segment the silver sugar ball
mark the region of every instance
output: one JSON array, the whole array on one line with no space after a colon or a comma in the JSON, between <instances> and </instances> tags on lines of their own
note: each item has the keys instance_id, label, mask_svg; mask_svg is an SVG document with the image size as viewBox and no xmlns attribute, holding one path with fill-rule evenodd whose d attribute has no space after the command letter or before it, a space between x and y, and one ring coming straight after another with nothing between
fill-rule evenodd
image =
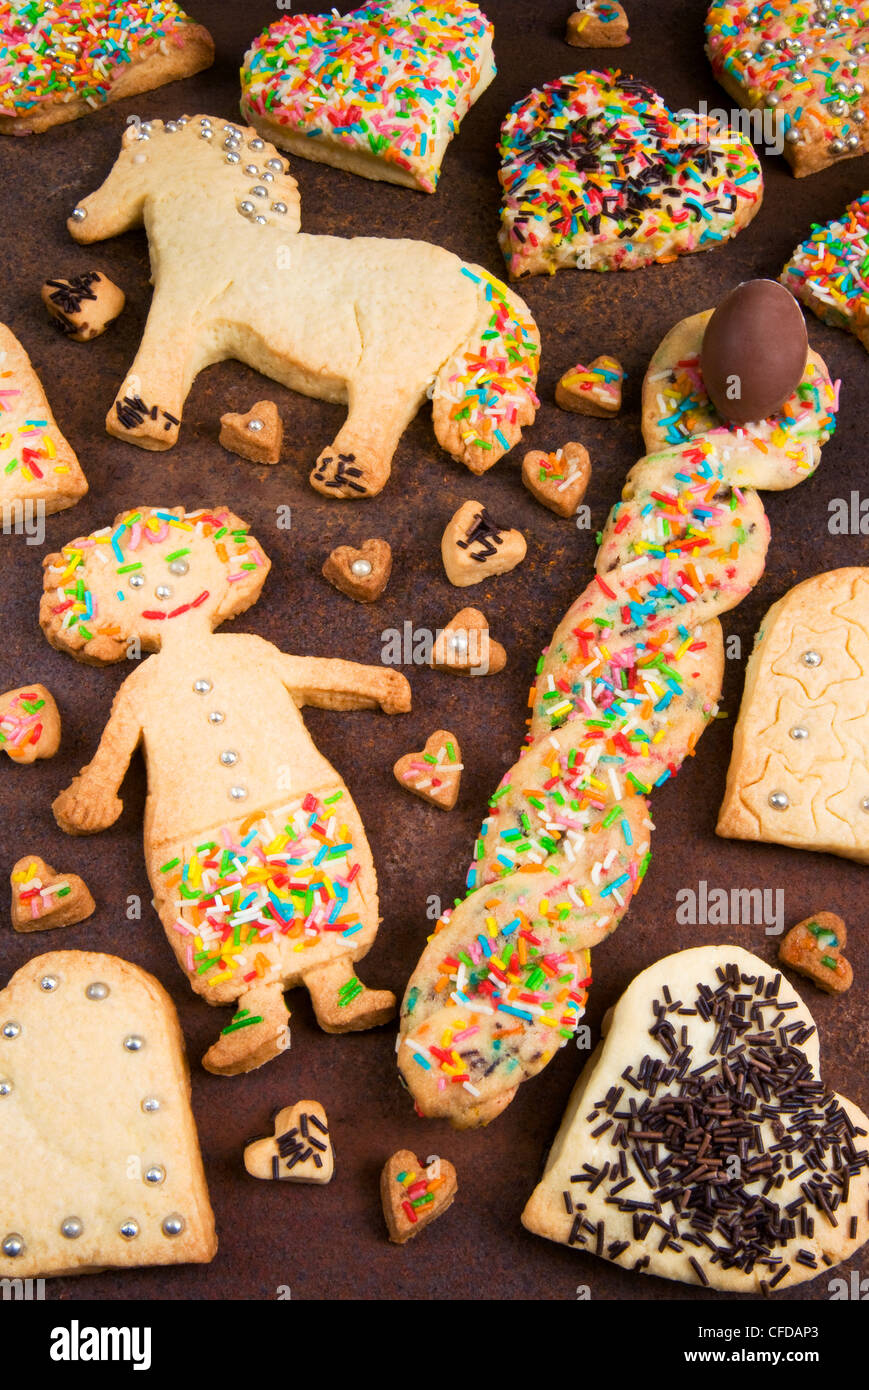
<instances>
[{"instance_id":1,"label":"silver sugar ball","mask_svg":"<svg viewBox=\"0 0 869 1390\"><path fill-rule=\"evenodd\" d=\"M272 157L267 160L265 164L266 168L275 172L283 172L283 162L278 158Z\"/></svg>"},{"instance_id":2,"label":"silver sugar ball","mask_svg":"<svg viewBox=\"0 0 869 1390\"><path fill-rule=\"evenodd\" d=\"M0 1082L0 1097L4 1097L10 1094L14 1088L12 1082L7 1079L2 1079Z\"/></svg>"},{"instance_id":3,"label":"silver sugar ball","mask_svg":"<svg viewBox=\"0 0 869 1390\"><path fill-rule=\"evenodd\" d=\"M180 1235L185 1229L185 1219L179 1213L173 1213L164 1218L162 1225L163 1232L166 1236L173 1237Z\"/></svg>"},{"instance_id":4,"label":"silver sugar ball","mask_svg":"<svg viewBox=\"0 0 869 1390\"><path fill-rule=\"evenodd\" d=\"M138 1236L139 1232L139 1227L137 1222L133 1219L127 1219L119 1228L119 1234L126 1240L131 1240Z\"/></svg>"},{"instance_id":5,"label":"silver sugar ball","mask_svg":"<svg viewBox=\"0 0 869 1390\"><path fill-rule=\"evenodd\" d=\"M245 199L240 202L238 206L241 213L245 216L250 216L254 211L254 205L250 201Z\"/></svg>"},{"instance_id":6,"label":"silver sugar ball","mask_svg":"<svg viewBox=\"0 0 869 1390\"><path fill-rule=\"evenodd\" d=\"M173 593L171 586L164 584L158 584L155 589L155 597L162 600L168 599L172 597Z\"/></svg>"},{"instance_id":7,"label":"silver sugar ball","mask_svg":"<svg viewBox=\"0 0 869 1390\"><path fill-rule=\"evenodd\" d=\"M228 151L225 157L225 163L233 165L239 163L239 155L232 151Z\"/></svg>"},{"instance_id":8,"label":"silver sugar ball","mask_svg":"<svg viewBox=\"0 0 869 1390\"><path fill-rule=\"evenodd\" d=\"M86 987L85 994L88 999L94 1001L99 1001L104 999L108 996L110 991L107 984L100 982L93 982Z\"/></svg>"},{"instance_id":9,"label":"silver sugar ball","mask_svg":"<svg viewBox=\"0 0 869 1390\"><path fill-rule=\"evenodd\" d=\"M80 1219L71 1216L66 1218L62 1223L60 1229L62 1236L68 1239L76 1239L81 1236L83 1229L83 1225Z\"/></svg>"},{"instance_id":10,"label":"silver sugar ball","mask_svg":"<svg viewBox=\"0 0 869 1390\"><path fill-rule=\"evenodd\" d=\"M230 788L229 793L230 798L235 801L245 800L248 794L247 788L241 785L235 785Z\"/></svg>"},{"instance_id":11,"label":"silver sugar ball","mask_svg":"<svg viewBox=\"0 0 869 1390\"><path fill-rule=\"evenodd\" d=\"M370 561L364 558L360 558L352 562L351 567L351 572L357 577L365 577L371 574L372 570L372 565Z\"/></svg>"},{"instance_id":12,"label":"silver sugar ball","mask_svg":"<svg viewBox=\"0 0 869 1390\"><path fill-rule=\"evenodd\" d=\"M87 216L87 210L80 206L73 209L71 216L72 220L76 222L81 222L85 220Z\"/></svg>"},{"instance_id":13,"label":"silver sugar ball","mask_svg":"<svg viewBox=\"0 0 869 1390\"><path fill-rule=\"evenodd\" d=\"M869 813L869 796L867 796L862 799L861 803L861 809L865 812Z\"/></svg>"},{"instance_id":14,"label":"silver sugar ball","mask_svg":"<svg viewBox=\"0 0 869 1390\"><path fill-rule=\"evenodd\" d=\"M145 583L145 576L140 572L134 572L129 576L128 583L129 587L134 590L142 588Z\"/></svg>"},{"instance_id":15,"label":"silver sugar ball","mask_svg":"<svg viewBox=\"0 0 869 1390\"><path fill-rule=\"evenodd\" d=\"M213 724L221 724L225 718L223 712L216 710L212 710L208 716L209 722Z\"/></svg>"},{"instance_id":16,"label":"silver sugar ball","mask_svg":"<svg viewBox=\"0 0 869 1390\"><path fill-rule=\"evenodd\" d=\"M809 668L816 668L822 664L822 656L816 651L811 649L804 652L801 657L802 663Z\"/></svg>"},{"instance_id":17,"label":"silver sugar ball","mask_svg":"<svg viewBox=\"0 0 869 1390\"><path fill-rule=\"evenodd\" d=\"M11 1040L17 1038L21 1032L21 1024L11 1021L3 1025L2 1034L4 1038Z\"/></svg>"},{"instance_id":18,"label":"silver sugar ball","mask_svg":"<svg viewBox=\"0 0 869 1390\"><path fill-rule=\"evenodd\" d=\"M130 1052L139 1052L144 1046L144 1040L141 1036L133 1034L126 1037L123 1044L124 1048Z\"/></svg>"},{"instance_id":19,"label":"silver sugar ball","mask_svg":"<svg viewBox=\"0 0 869 1390\"><path fill-rule=\"evenodd\" d=\"M252 196L263 198L267 196L267 188L260 184L256 184L249 190Z\"/></svg>"},{"instance_id":20,"label":"silver sugar ball","mask_svg":"<svg viewBox=\"0 0 869 1390\"><path fill-rule=\"evenodd\" d=\"M23 1254L26 1248L25 1242L20 1234L16 1233L9 1233L4 1239L2 1243L2 1250L3 1254L11 1258L16 1258Z\"/></svg>"},{"instance_id":21,"label":"silver sugar ball","mask_svg":"<svg viewBox=\"0 0 869 1390\"><path fill-rule=\"evenodd\" d=\"M155 1097L148 1096L144 1098L141 1104L141 1108L144 1113L155 1113L159 1111L160 1107L160 1101Z\"/></svg>"},{"instance_id":22,"label":"silver sugar ball","mask_svg":"<svg viewBox=\"0 0 869 1390\"><path fill-rule=\"evenodd\" d=\"M266 217L262 215L258 215L252 220L258 225L266 225L267 221Z\"/></svg>"},{"instance_id":23,"label":"silver sugar ball","mask_svg":"<svg viewBox=\"0 0 869 1390\"><path fill-rule=\"evenodd\" d=\"M789 736L796 741L801 741L806 739L809 737L809 733L808 729L800 725L794 725L789 731Z\"/></svg>"},{"instance_id":24,"label":"silver sugar ball","mask_svg":"<svg viewBox=\"0 0 869 1390\"><path fill-rule=\"evenodd\" d=\"M58 977L51 975L45 975L40 980L40 988L44 993L52 992L57 989L59 982Z\"/></svg>"},{"instance_id":25,"label":"silver sugar ball","mask_svg":"<svg viewBox=\"0 0 869 1390\"><path fill-rule=\"evenodd\" d=\"M224 766L231 767L235 765L239 760L239 754L234 750L228 749L221 752L219 756L220 763Z\"/></svg>"},{"instance_id":26,"label":"silver sugar ball","mask_svg":"<svg viewBox=\"0 0 869 1390\"><path fill-rule=\"evenodd\" d=\"M162 1183L166 1177L165 1169L160 1164L154 1164L147 1169L144 1175L144 1179L147 1184L156 1186Z\"/></svg>"},{"instance_id":27,"label":"silver sugar ball","mask_svg":"<svg viewBox=\"0 0 869 1390\"><path fill-rule=\"evenodd\" d=\"M180 557L169 563L169 569L170 573L176 576L182 576L188 573L189 569L189 563L185 558Z\"/></svg>"},{"instance_id":28,"label":"silver sugar ball","mask_svg":"<svg viewBox=\"0 0 869 1390\"><path fill-rule=\"evenodd\" d=\"M194 692L198 694L203 694L207 693L211 690L212 686L211 682L206 678L199 678L194 682L193 687Z\"/></svg>"},{"instance_id":29,"label":"silver sugar ball","mask_svg":"<svg viewBox=\"0 0 869 1390\"><path fill-rule=\"evenodd\" d=\"M781 791L777 791L770 794L768 801L771 808L779 811L787 809L790 803L787 794Z\"/></svg>"},{"instance_id":30,"label":"silver sugar ball","mask_svg":"<svg viewBox=\"0 0 869 1390\"><path fill-rule=\"evenodd\" d=\"M282 215L287 214L287 205L279 200L271 204L271 210L277 214Z\"/></svg>"},{"instance_id":31,"label":"silver sugar ball","mask_svg":"<svg viewBox=\"0 0 869 1390\"><path fill-rule=\"evenodd\" d=\"M249 141L249 148L258 151L264 149L264 141L257 136Z\"/></svg>"},{"instance_id":32,"label":"silver sugar ball","mask_svg":"<svg viewBox=\"0 0 869 1390\"><path fill-rule=\"evenodd\" d=\"M264 427L264 422L259 418L255 417L247 422L247 428L254 432L260 432Z\"/></svg>"}]
</instances>

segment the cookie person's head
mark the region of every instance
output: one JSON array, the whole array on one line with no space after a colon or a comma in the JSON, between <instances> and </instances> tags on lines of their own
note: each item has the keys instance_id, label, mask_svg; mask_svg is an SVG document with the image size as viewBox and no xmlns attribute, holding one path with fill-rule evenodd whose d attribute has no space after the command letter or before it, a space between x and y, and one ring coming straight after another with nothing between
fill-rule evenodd
<instances>
[{"instance_id":1,"label":"cookie person's head","mask_svg":"<svg viewBox=\"0 0 869 1390\"><path fill-rule=\"evenodd\" d=\"M120 514L111 526L74 541L44 560L44 589L40 606L40 625L50 644L89 664L104 665L125 657L131 639L138 638L142 651L157 651L171 629L196 626L211 628L245 611L258 597L271 564L243 521L224 508L196 510L142 507Z\"/></svg>"}]
</instances>

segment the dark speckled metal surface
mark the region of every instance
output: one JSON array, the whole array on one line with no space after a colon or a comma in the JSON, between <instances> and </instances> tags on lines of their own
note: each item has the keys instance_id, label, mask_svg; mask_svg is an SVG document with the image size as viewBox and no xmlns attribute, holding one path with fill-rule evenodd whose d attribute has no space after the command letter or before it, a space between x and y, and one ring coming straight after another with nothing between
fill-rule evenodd
<instances>
[{"instance_id":1,"label":"dark speckled metal surface","mask_svg":"<svg viewBox=\"0 0 869 1390\"><path fill-rule=\"evenodd\" d=\"M532 500L519 481L523 445L479 481L438 449L426 410L405 434L387 490L371 503L330 503L309 489L307 470L339 426L340 409L290 394L234 362L208 369L192 388L178 447L156 456L107 437L102 420L135 352L149 303L147 245L141 232L78 248L64 229L69 209L109 171L126 116L237 115L237 70L248 41L279 12L266 0L189 0L218 43L213 70L39 136L0 142L0 183L5 193L1 314L26 346L90 481L90 494L72 511L48 519L46 546L55 547L137 503L227 504L250 522L274 563L263 597L238 625L292 651L378 662L385 628L440 625L468 600L483 608L510 657L505 673L476 683L409 667L415 707L408 717L309 711L309 730L347 780L365 819L380 877L383 925L361 973L368 983L401 992L427 934L426 899L457 895L487 797L522 744L527 690L538 652L592 571L594 536L641 450L639 389L650 354L676 319L707 307L743 278L777 274L795 243L867 185L865 157L796 182L781 159L765 159L766 200L753 225L723 249L631 274L562 273L521 287L542 330L541 411L523 446L552 448L577 436L592 452L591 533L557 519ZM0 922L0 976L3 980L40 949L81 948L118 953L153 971L177 1003L191 1059L194 1105L221 1242L213 1265L60 1279L47 1289L53 1299L273 1299L282 1285L297 1299L472 1297L572 1299L584 1283L594 1299L714 1300L722 1296L635 1275L525 1233L518 1220L582 1060L570 1047L485 1131L460 1134L415 1116L393 1065L394 1028L340 1038L319 1032L305 994L293 994L292 1050L259 1072L229 1080L205 1073L198 1061L228 1017L191 996L150 907L140 843L144 768L133 764L118 825L93 839L68 839L54 826L50 801L92 753L124 670L89 670L47 647L36 624L43 548L0 535L0 690L39 679L54 692L63 716L60 755L30 768L0 766L1 872L30 850L87 879L99 906L90 922L40 937L14 935L5 905ZM655 797L654 861L642 894L616 935L598 949L588 1017L595 1039L604 1012L638 970L675 949L717 940L736 941L771 961L776 944L760 927L713 928L676 925L676 893L698 884L782 889L787 925L822 907L846 917L856 984L840 999L805 990L819 1025L827 1079L868 1106L866 870L844 860L714 837L744 662L727 663L723 719L704 735L695 759ZM497 133L506 108L532 86L594 62L562 41L571 0L489 0L500 73L447 153L439 192L431 197L295 160L305 230L429 238L503 275L498 246ZM840 427L812 481L765 500L773 535L767 572L750 598L724 621L746 654L765 608L795 583L822 569L867 562L867 539L828 534L828 502L857 488L867 494L865 397L869 360L856 340L810 320L809 338L843 382ZM673 106L725 104L702 55L703 0L629 0L632 44L609 59L654 83ZM311 1096L326 1105L336 1146L337 1174L328 1188L260 1183L246 1176L241 1161L245 1139L267 1131L272 1109ZM459 1197L446 1216L407 1248L389 1246L379 1205L378 1173L387 1156L401 1145L449 1157L459 1170ZM528 537L528 560L512 574L461 594L445 580L438 545L445 520L469 496ZM126 290L128 309L106 335L90 345L69 344L52 328L38 298L42 280L100 268ZM391 775L392 762L441 726L460 737L467 767L457 810L447 815L401 792ZM624 413L614 422L568 417L554 406L554 384L568 366L602 352L616 353L629 372ZM370 609L354 604L322 580L320 566L331 547L373 535L389 539L396 561L387 593ZM218 447L218 416L264 397L277 401L285 423L284 463L272 470L245 464ZM828 1298L826 1274L782 1298ZM144 903L140 922L125 916L130 894ZM277 528L276 508L292 507L291 531Z\"/></svg>"}]
</instances>

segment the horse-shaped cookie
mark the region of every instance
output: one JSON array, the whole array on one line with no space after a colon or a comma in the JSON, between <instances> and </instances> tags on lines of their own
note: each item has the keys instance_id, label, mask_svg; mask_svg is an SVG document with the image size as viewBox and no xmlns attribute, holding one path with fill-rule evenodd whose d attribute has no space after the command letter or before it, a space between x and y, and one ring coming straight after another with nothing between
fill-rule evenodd
<instances>
[{"instance_id":1,"label":"horse-shaped cookie","mask_svg":"<svg viewBox=\"0 0 869 1390\"><path fill-rule=\"evenodd\" d=\"M194 990L214 1005L237 1001L237 1014L202 1060L209 1070L227 1075L252 1070L287 1047L285 989L302 983L308 988L320 1026L331 1032L365 1029L384 1022L394 1012L394 995L364 988L353 966L372 946L379 921L376 872L359 814L341 777L315 747L298 712L305 703L340 710L376 708L395 714L410 708L409 684L400 673L341 660L289 656L255 634L213 635L218 624L245 611L258 597L271 564L245 524L224 508L194 511L142 508L121 514L112 526L79 539L47 558L39 621L50 644L86 663L104 665L136 653L131 643L156 654L136 665L115 696L110 717L92 761L54 801L56 822L71 835L97 832L114 824L123 809L118 793L133 753L142 744L148 771L144 849L155 905L173 949Z\"/></svg>"},{"instance_id":2,"label":"horse-shaped cookie","mask_svg":"<svg viewBox=\"0 0 869 1390\"><path fill-rule=\"evenodd\" d=\"M292 389L349 407L346 421L332 445L320 453L310 481L324 496L356 498L379 493L389 476L392 457L405 428L430 394L436 435L445 449L477 474L486 470L514 445L535 415L539 335L525 303L486 271L431 243L401 239L313 236L300 232L300 194L283 157L252 129L205 116L143 123L125 131L120 155L104 184L76 207L67 225L82 244L103 240L144 223L151 249L154 295L141 347L106 419L109 433L149 449L168 449L177 439L184 402L198 371L215 362L235 357Z\"/></svg>"}]
</instances>

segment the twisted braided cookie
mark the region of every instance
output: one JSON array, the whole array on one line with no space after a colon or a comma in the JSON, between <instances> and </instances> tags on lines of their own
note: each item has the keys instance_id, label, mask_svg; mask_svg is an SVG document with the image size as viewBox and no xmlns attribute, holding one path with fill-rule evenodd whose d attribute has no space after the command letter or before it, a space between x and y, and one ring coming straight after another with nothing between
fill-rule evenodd
<instances>
[{"instance_id":1,"label":"twisted braided cookie","mask_svg":"<svg viewBox=\"0 0 869 1390\"><path fill-rule=\"evenodd\" d=\"M678 323L658 348L644 382L643 431L650 453L635 465L602 533L593 580L567 612L538 665L527 746L493 795L468 878L468 895L440 920L408 984L402 1010L397 1062L422 1114L447 1117L459 1129L489 1122L510 1102L520 1082L538 1073L576 1032L591 980L590 949L616 929L648 869L652 825L646 796L674 775L717 710L723 675L723 641L718 615L737 605L756 584L763 569L770 531L756 488L788 489L813 473L835 424L836 392L822 358L810 351L801 383L778 414L755 425L725 427L706 396L698 364L707 312Z\"/></svg>"}]
</instances>

